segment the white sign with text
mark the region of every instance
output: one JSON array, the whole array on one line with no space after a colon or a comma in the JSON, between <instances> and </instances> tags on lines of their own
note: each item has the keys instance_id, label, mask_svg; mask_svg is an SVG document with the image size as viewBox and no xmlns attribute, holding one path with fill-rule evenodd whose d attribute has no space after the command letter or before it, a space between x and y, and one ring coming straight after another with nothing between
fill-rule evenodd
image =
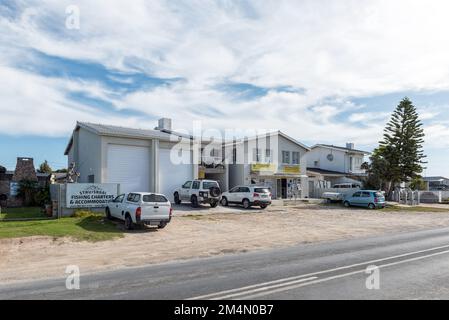
<instances>
[{"instance_id":1,"label":"white sign with text","mask_svg":"<svg viewBox=\"0 0 449 320\"><path fill-rule=\"evenodd\" d=\"M67 208L99 208L106 207L108 202L112 201L117 195L118 188L118 184L100 184L78 183L72 184L67 184L66 197L66 204Z\"/></svg>"}]
</instances>

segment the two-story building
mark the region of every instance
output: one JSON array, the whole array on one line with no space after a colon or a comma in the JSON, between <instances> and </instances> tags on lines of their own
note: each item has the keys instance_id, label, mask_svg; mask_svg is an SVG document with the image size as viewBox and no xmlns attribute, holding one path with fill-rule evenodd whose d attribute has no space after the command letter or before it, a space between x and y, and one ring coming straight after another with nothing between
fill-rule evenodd
<instances>
[{"instance_id":1,"label":"two-story building","mask_svg":"<svg viewBox=\"0 0 449 320\"><path fill-rule=\"evenodd\" d=\"M272 191L272 197L275 199L286 199L296 197L301 198L305 198L309 197L308 187L307 166L307 153L310 148L291 137L279 131L244 139L232 143L232 164L229 165L229 184L231 188L237 185L247 185L254 184L268 186Z\"/></svg>"},{"instance_id":2,"label":"two-story building","mask_svg":"<svg viewBox=\"0 0 449 320\"><path fill-rule=\"evenodd\" d=\"M366 171L362 169L362 165L365 161L365 157L371 153L355 149L353 143L347 143L345 147L323 144L319 144L312 146L310 151L307 156L307 174L310 179L309 186L311 190L311 196L313 196L313 192L312 188L328 188L335 184L344 183L360 183L366 175Z\"/></svg>"}]
</instances>

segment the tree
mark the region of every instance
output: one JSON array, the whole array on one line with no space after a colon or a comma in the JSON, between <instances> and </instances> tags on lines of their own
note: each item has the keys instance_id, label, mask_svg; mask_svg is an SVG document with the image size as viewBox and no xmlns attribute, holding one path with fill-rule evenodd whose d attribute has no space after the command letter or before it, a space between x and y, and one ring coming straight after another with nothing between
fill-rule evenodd
<instances>
[{"instance_id":1,"label":"tree","mask_svg":"<svg viewBox=\"0 0 449 320\"><path fill-rule=\"evenodd\" d=\"M40 164L38 171L40 173L45 173L50 174L52 173L52 169L49 165L47 160L44 161L44 162Z\"/></svg>"},{"instance_id":2,"label":"tree","mask_svg":"<svg viewBox=\"0 0 449 320\"><path fill-rule=\"evenodd\" d=\"M421 178L425 156L423 151L424 135L424 131L416 108L406 96L399 104L393 113L384 131L383 141L379 141L379 147L373 153L368 170L368 181L381 185L389 194L399 182L410 182Z\"/></svg>"},{"instance_id":3,"label":"tree","mask_svg":"<svg viewBox=\"0 0 449 320\"><path fill-rule=\"evenodd\" d=\"M19 188L18 192L20 197L24 199L25 206L29 206L35 204L33 203L34 199L34 196L36 192L38 187L38 183L35 181L27 180L23 180L19 182Z\"/></svg>"}]
</instances>

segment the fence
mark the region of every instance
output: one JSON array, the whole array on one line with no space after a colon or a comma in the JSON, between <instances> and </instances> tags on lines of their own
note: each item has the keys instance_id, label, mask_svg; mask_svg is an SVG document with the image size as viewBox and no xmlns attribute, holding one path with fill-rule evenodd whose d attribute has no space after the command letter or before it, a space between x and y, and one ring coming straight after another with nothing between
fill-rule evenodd
<instances>
[{"instance_id":1,"label":"fence","mask_svg":"<svg viewBox=\"0 0 449 320\"><path fill-rule=\"evenodd\" d=\"M395 190L392 194L391 200L402 204L413 205L417 205L420 203L445 203L449 202L449 191L424 191L402 190Z\"/></svg>"}]
</instances>

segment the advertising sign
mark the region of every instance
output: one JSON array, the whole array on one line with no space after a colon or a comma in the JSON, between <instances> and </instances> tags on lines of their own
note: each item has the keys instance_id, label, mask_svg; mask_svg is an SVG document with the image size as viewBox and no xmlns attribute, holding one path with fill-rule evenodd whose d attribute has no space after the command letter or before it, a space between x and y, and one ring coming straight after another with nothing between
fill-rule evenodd
<instances>
[{"instance_id":1,"label":"advertising sign","mask_svg":"<svg viewBox=\"0 0 449 320\"><path fill-rule=\"evenodd\" d=\"M67 184L66 197L66 204L67 208L99 208L106 207L107 203L113 200L117 195L117 184L99 184L77 183Z\"/></svg>"},{"instance_id":2,"label":"advertising sign","mask_svg":"<svg viewBox=\"0 0 449 320\"><path fill-rule=\"evenodd\" d=\"M251 171L254 172L269 172L273 173L276 171L276 167L274 164L268 163L253 163L255 164L251 164Z\"/></svg>"}]
</instances>

